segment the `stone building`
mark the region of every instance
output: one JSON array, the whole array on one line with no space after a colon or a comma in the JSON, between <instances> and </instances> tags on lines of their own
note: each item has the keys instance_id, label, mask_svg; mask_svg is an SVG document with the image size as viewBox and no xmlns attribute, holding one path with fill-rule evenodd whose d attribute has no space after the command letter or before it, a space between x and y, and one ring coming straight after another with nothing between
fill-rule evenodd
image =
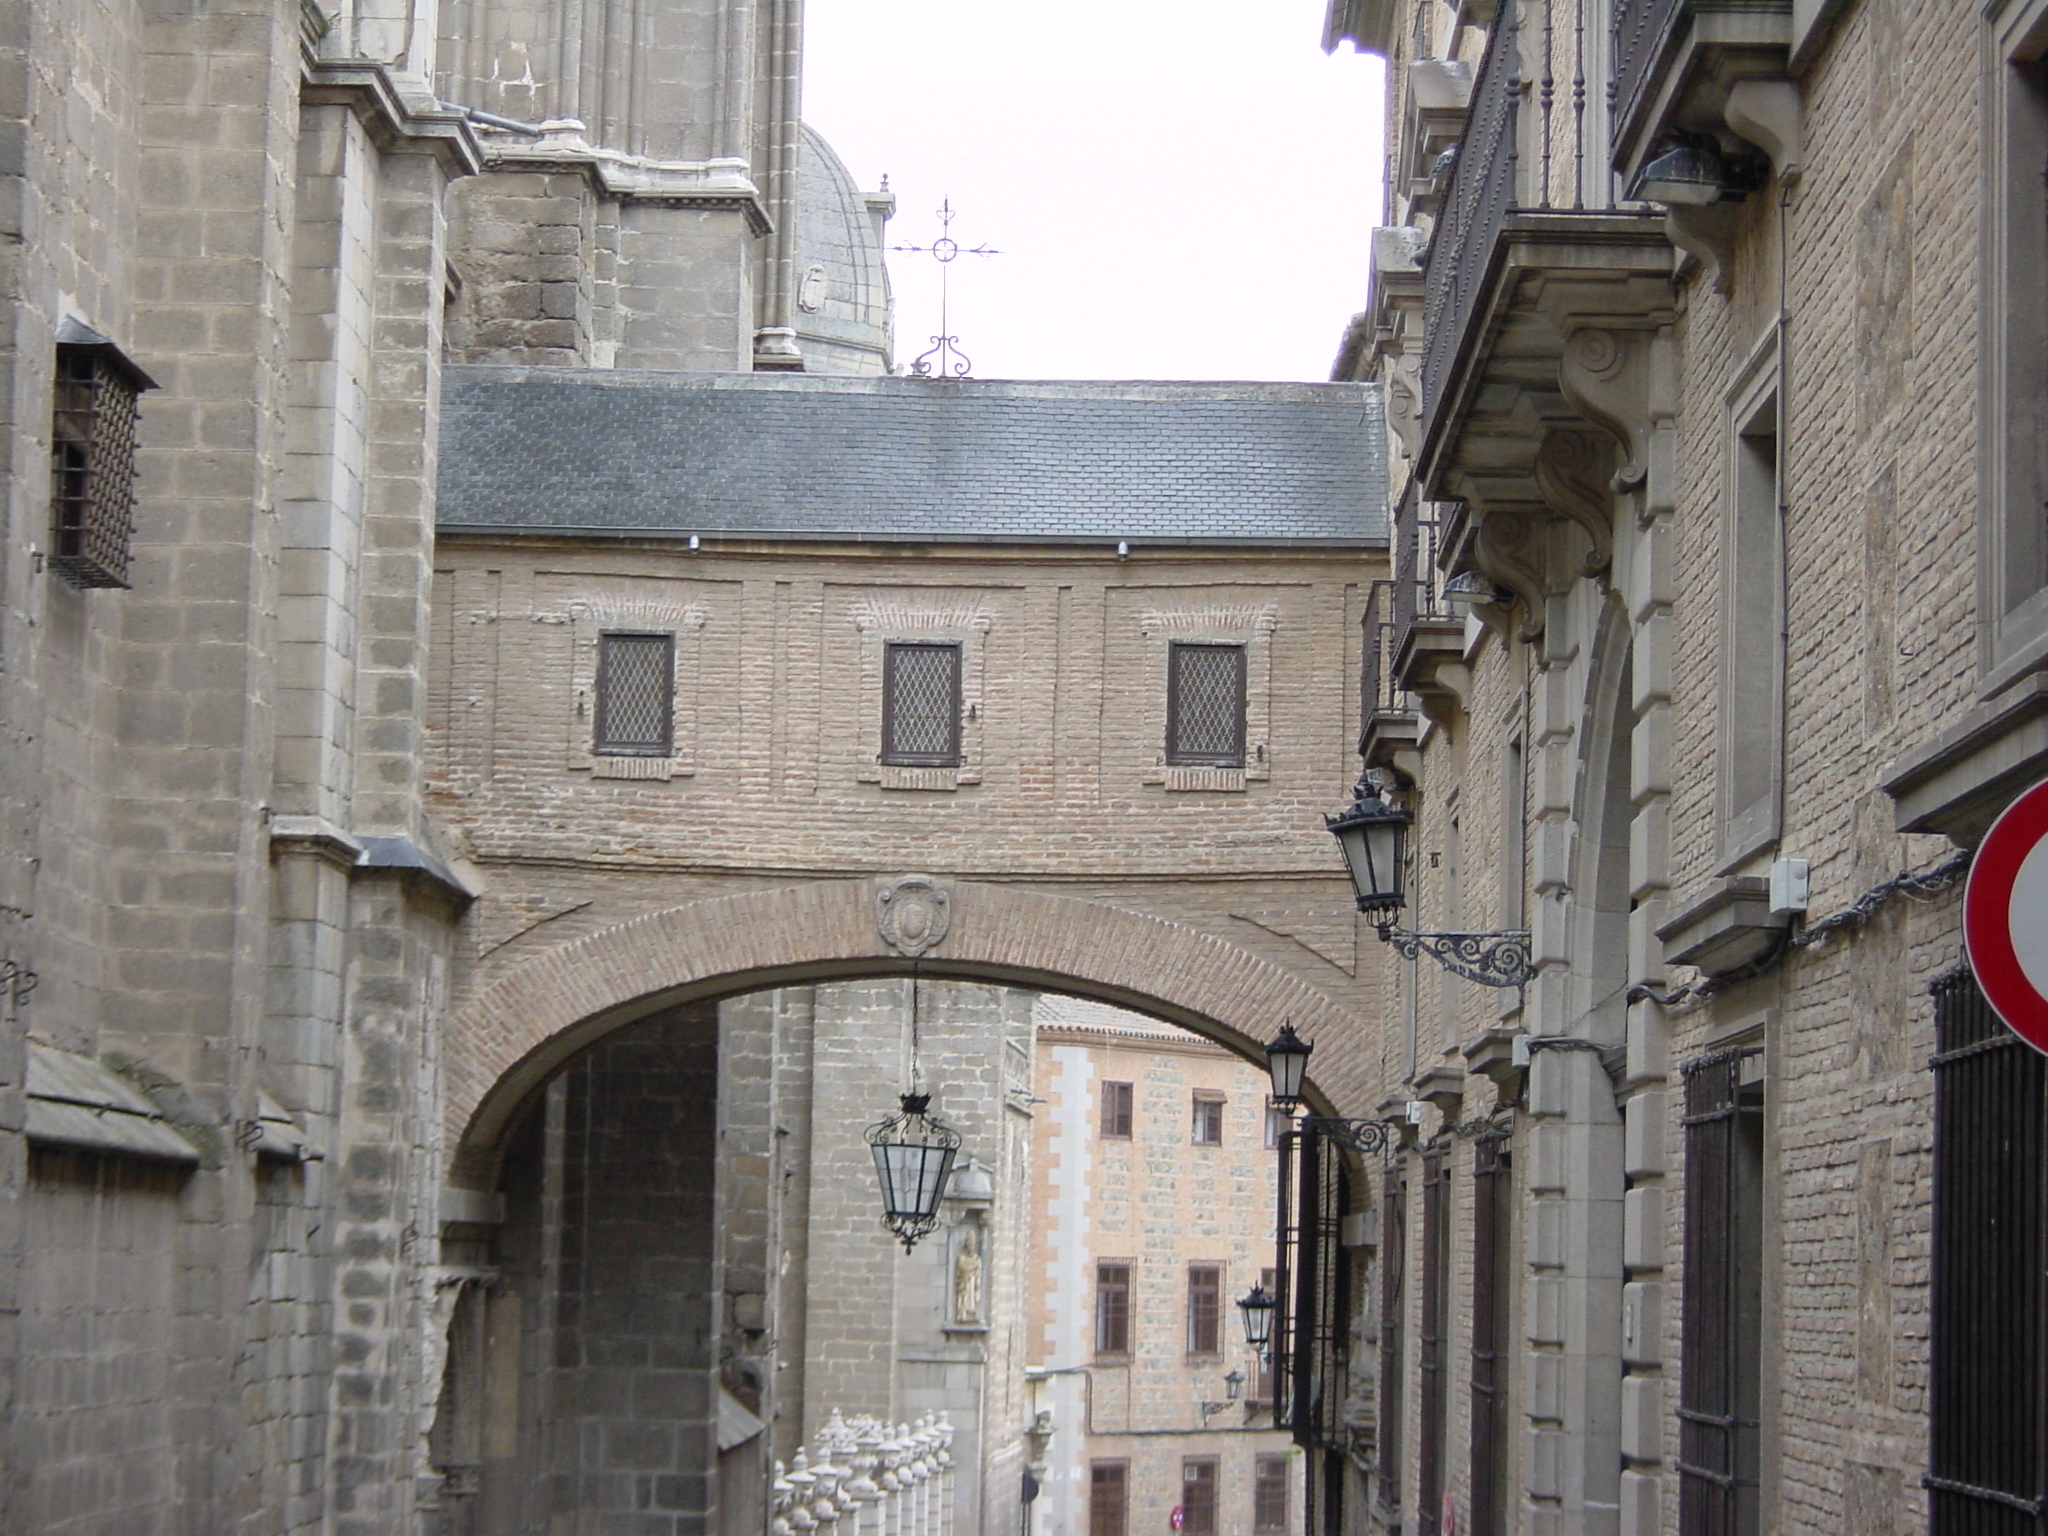
<instances>
[{"instance_id":1,"label":"stone building","mask_svg":"<svg viewBox=\"0 0 2048 1536\"><path fill-rule=\"evenodd\" d=\"M959 983L958 1026L995 1039L1019 989L1057 987L1135 1005L1249 1053L1281 1014L1334 1043L1369 1038L1377 978L1310 814L1344 775L1357 623L1385 541L1374 390L1350 385L1212 397L1171 386L1068 390L1061 410L1118 423L1031 496L968 498L1029 387L930 393L880 375L890 358L877 195L859 196L800 124L800 8L791 0L654 8L618 0L149 6L15 7L1 71L6 507L0 565L0 1530L91 1535L736 1529L764 1507L765 1460L829 1394L899 1393L845 1409L911 1417L974 1399L978 1468L1016 1437L1018 1408L933 1318L941 1249L895 1260L872 1216L802 1211L796 1095L821 1081L774 1054L845 1046L857 1063L823 1081L872 1120L901 1081L900 1032L846 1026L884 985ZM589 515L611 483L587 474L548 517L487 494L436 530L443 485L491 488L459 459L480 389L547 400L551 377L623 405L636 391L806 411L772 450L712 437L637 445L707 455L619 527ZM770 1226L814 1222L836 1264L897 1267L868 1298L902 1323L852 1344L771 1332L786 1272ZM961 648L954 762L873 760L888 645ZM861 499L820 507L854 407L894 416L892 444L953 522ZM1245 682L1238 737L1162 764L1175 644ZM1003 1056L987 1054L958 1111L999 1199L1005 1163ZM605 681L672 659L665 735L614 709L594 738ZM516 462L574 457L557 419ZM983 1271L991 1308L1006 1304L1000 1245ZM884 911L917 890L915 935Z\"/></svg>"},{"instance_id":2,"label":"stone building","mask_svg":"<svg viewBox=\"0 0 2048 1536\"><path fill-rule=\"evenodd\" d=\"M1527 935L1526 985L1481 988L1422 953L1400 965L1369 1091L1409 1138L1374 1181L1380 1246L1369 1276L1373 1409L1352 1426L1369 1528L1469 1534L2035 1531L2043 1492L2040 1185L2000 1151L2038 1135L2044 1064L1990 1018L1960 951L1959 878L1992 816L2048 768L2039 707L2041 317L2018 293L2043 269L2041 8L2015 2L1963 17L1902 0L1840 5L1338 3L1328 34L1388 57L1390 226L1377 232L1372 304L1345 336L1337 374L1384 381L1395 438L1395 574L1373 594L1361 752L1379 786L1412 815L1404 929Z\"/></svg>"},{"instance_id":3,"label":"stone building","mask_svg":"<svg viewBox=\"0 0 2048 1536\"><path fill-rule=\"evenodd\" d=\"M1031 1513L1034 1536L1108 1536L1165 1528L1176 1507L1190 1536L1231 1536L1299 1530L1301 1454L1275 1422L1273 1372L1243 1337L1236 1301L1258 1285L1277 1291L1272 1120L1266 1074L1205 1041L1131 1013L1072 998L1044 996L1036 1007L1038 1060L1029 1251L1031 1426L1041 1491Z\"/></svg>"}]
</instances>

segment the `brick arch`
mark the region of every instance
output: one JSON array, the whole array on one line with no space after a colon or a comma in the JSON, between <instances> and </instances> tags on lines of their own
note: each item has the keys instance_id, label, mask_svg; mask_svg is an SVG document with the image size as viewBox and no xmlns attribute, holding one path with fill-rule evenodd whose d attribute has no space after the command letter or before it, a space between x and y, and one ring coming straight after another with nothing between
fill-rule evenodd
<instances>
[{"instance_id":1,"label":"brick arch","mask_svg":"<svg viewBox=\"0 0 2048 1536\"><path fill-rule=\"evenodd\" d=\"M910 971L911 962L884 944L876 925L874 880L842 879L694 901L594 931L528 959L490 983L456 1010L444 1059L449 1129L459 1171L474 1171L491 1153L516 1107L568 1056L612 1029L667 1006L778 985ZM1283 1018L1323 1046L1315 1066L1329 1087L1354 1073L1368 1039L1368 1020L1344 1000L1223 938L1169 920L1085 900L993 884L949 881L952 925L942 945L916 963L923 976L990 981L1091 997L1165 1018L1251 1059Z\"/></svg>"}]
</instances>

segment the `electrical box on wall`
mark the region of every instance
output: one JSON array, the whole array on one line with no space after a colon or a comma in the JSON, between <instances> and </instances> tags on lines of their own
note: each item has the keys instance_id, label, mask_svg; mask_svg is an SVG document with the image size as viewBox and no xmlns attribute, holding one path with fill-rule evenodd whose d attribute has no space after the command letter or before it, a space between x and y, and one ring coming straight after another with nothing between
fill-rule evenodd
<instances>
[{"instance_id":1,"label":"electrical box on wall","mask_svg":"<svg viewBox=\"0 0 2048 1536\"><path fill-rule=\"evenodd\" d=\"M1772 864L1769 876L1770 913L1774 918L1806 913L1809 905L1810 887L1810 862L1804 859L1780 858Z\"/></svg>"}]
</instances>

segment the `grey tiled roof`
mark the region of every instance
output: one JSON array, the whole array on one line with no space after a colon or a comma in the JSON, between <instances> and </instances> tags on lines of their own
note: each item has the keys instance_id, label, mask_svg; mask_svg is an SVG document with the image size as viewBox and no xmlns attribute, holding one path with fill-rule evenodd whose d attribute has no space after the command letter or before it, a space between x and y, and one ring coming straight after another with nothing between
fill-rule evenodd
<instances>
[{"instance_id":1,"label":"grey tiled roof","mask_svg":"<svg viewBox=\"0 0 2048 1536\"><path fill-rule=\"evenodd\" d=\"M457 366L445 369L438 521L444 529L872 538L1193 542L1382 542L1387 535L1385 441L1377 389L1357 384L1043 382L826 377L795 374L698 374Z\"/></svg>"}]
</instances>

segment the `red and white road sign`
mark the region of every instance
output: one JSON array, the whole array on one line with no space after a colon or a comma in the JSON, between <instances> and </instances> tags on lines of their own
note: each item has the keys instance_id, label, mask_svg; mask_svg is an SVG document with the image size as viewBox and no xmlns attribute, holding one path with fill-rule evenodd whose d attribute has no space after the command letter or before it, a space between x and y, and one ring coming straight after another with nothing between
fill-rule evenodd
<instances>
[{"instance_id":1,"label":"red and white road sign","mask_svg":"<svg viewBox=\"0 0 2048 1536\"><path fill-rule=\"evenodd\" d=\"M2041 782L2017 798L1991 826L1972 864L1964 895L1964 936L1970 964L1991 1006L2017 1035L2041 1052L2048 1053L2048 781Z\"/></svg>"}]
</instances>

